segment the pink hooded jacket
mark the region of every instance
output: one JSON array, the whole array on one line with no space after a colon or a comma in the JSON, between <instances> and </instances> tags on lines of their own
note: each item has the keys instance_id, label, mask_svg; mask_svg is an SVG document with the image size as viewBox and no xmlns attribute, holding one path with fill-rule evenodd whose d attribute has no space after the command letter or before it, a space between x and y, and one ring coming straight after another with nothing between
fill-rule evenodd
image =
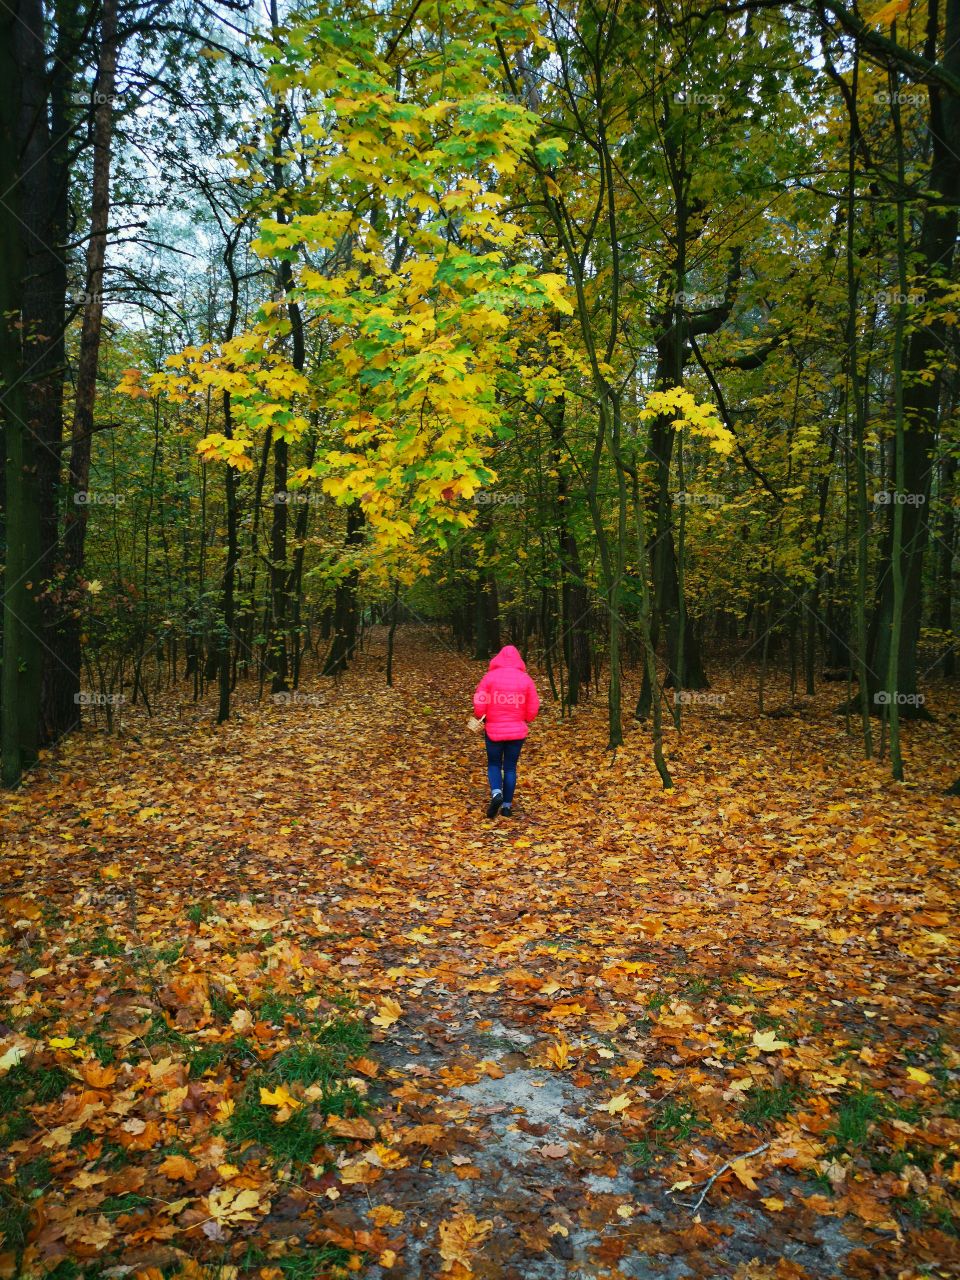
<instances>
[{"instance_id":1,"label":"pink hooded jacket","mask_svg":"<svg viewBox=\"0 0 960 1280\"><path fill-rule=\"evenodd\" d=\"M529 723L536 717L539 709L539 700L535 684L528 674L523 660L518 650L513 645L506 645L491 659L488 670L478 685L473 698L474 713L478 717L486 716L485 728L490 740L501 741L522 739L527 736Z\"/></svg>"}]
</instances>

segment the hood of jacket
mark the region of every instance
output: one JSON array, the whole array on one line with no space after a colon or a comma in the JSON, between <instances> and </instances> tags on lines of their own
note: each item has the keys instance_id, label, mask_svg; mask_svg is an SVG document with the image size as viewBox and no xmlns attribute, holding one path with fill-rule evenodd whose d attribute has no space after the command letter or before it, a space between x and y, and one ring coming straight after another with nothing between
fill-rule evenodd
<instances>
[{"instance_id":1,"label":"hood of jacket","mask_svg":"<svg viewBox=\"0 0 960 1280\"><path fill-rule=\"evenodd\" d=\"M490 660L489 667L491 671L503 668L511 668L526 672L526 666L517 648L512 645L506 645Z\"/></svg>"}]
</instances>

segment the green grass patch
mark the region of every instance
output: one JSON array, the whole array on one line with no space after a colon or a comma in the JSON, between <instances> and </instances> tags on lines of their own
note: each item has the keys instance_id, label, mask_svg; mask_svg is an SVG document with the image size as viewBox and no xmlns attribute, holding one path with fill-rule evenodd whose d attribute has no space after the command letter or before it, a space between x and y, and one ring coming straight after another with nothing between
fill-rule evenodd
<instances>
[{"instance_id":1,"label":"green grass patch","mask_svg":"<svg viewBox=\"0 0 960 1280\"><path fill-rule=\"evenodd\" d=\"M238 1261L241 1269L246 1270L265 1264L275 1267L282 1272L286 1280L335 1280L339 1277L347 1274L352 1258L356 1256L338 1246L322 1245L323 1246L301 1248L294 1254L282 1258L270 1257L259 1247L250 1246Z\"/></svg>"},{"instance_id":2,"label":"green grass patch","mask_svg":"<svg viewBox=\"0 0 960 1280\"><path fill-rule=\"evenodd\" d=\"M865 1145L872 1126L885 1112L885 1101L881 1095L871 1090L867 1089L849 1093L841 1101L838 1108L836 1124L827 1132L834 1138L837 1145L847 1149Z\"/></svg>"},{"instance_id":3,"label":"green grass patch","mask_svg":"<svg viewBox=\"0 0 960 1280\"><path fill-rule=\"evenodd\" d=\"M24 1199L19 1189L0 1185L0 1233L5 1251L13 1252L19 1257L26 1244L27 1234L30 1229L30 1211L28 1202Z\"/></svg>"},{"instance_id":4,"label":"green grass patch","mask_svg":"<svg viewBox=\"0 0 960 1280\"><path fill-rule=\"evenodd\" d=\"M276 1025L282 1025L288 1016L295 1018L298 1022L302 1022L309 1017L301 1002L296 996L269 990L261 999L258 1006L258 1011L262 1020Z\"/></svg>"},{"instance_id":5,"label":"green grass patch","mask_svg":"<svg viewBox=\"0 0 960 1280\"><path fill-rule=\"evenodd\" d=\"M303 1035L262 1068L249 1074L245 1088L223 1130L232 1144L255 1144L266 1150L277 1164L302 1166L311 1161L317 1147L339 1141L326 1132L325 1121L329 1115L361 1114L366 1106L363 1096L348 1080L348 1062L363 1052L369 1041L363 1023L356 1018L336 1017L303 1028ZM279 1085L320 1086L320 1095L308 1104L300 1105L282 1125L276 1122L276 1109L260 1103L260 1088L276 1089ZM310 1016L301 1004L272 992L268 999L277 1001L273 1008L303 1019ZM192 1067L201 1065L205 1054L213 1065L213 1054L224 1046L211 1046L195 1053ZM232 1047L232 1053L253 1054L246 1042L237 1040Z\"/></svg>"},{"instance_id":6,"label":"green grass patch","mask_svg":"<svg viewBox=\"0 0 960 1280\"><path fill-rule=\"evenodd\" d=\"M125 1215L129 1215L150 1207L153 1203L152 1199L133 1192L112 1196L103 1201L98 1210L111 1221Z\"/></svg>"},{"instance_id":7,"label":"green grass patch","mask_svg":"<svg viewBox=\"0 0 960 1280\"><path fill-rule=\"evenodd\" d=\"M692 1106L683 1099L669 1098L656 1105L656 1118L651 1126L657 1133L671 1133L677 1141L683 1141L690 1137L696 1130L703 1127L703 1123Z\"/></svg>"},{"instance_id":8,"label":"green grass patch","mask_svg":"<svg viewBox=\"0 0 960 1280\"><path fill-rule=\"evenodd\" d=\"M316 1124L314 1107L302 1106L291 1114L290 1118L283 1124L275 1123L276 1109L264 1106L259 1101L259 1090L265 1083L261 1076L250 1079L225 1127L226 1136L235 1144L253 1143L265 1149L277 1163L303 1165L310 1161L316 1148L323 1140L322 1124Z\"/></svg>"},{"instance_id":9,"label":"green grass patch","mask_svg":"<svg viewBox=\"0 0 960 1280\"><path fill-rule=\"evenodd\" d=\"M193 1047L193 1043L189 1037L170 1025L161 1014L153 1014L151 1024L142 1041L150 1048L157 1046L168 1046L188 1050Z\"/></svg>"},{"instance_id":10,"label":"green grass patch","mask_svg":"<svg viewBox=\"0 0 960 1280\"><path fill-rule=\"evenodd\" d=\"M0 1143L7 1144L23 1137L30 1131L33 1122L26 1108L35 1105L45 1105L57 1099L72 1083L71 1078L59 1066L47 1067L43 1066L31 1067L21 1063L0 1078Z\"/></svg>"},{"instance_id":11,"label":"green grass patch","mask_svg":"<svg viewBox=\"0 0 960 1280\"><path fill-rule=\"evenodd\" d=\"M212 1014L221 1022L229 1022L233 1015L234 1010L221 993L216 991L210 991L209 1000Z\"/></svg>"},{"instance_id":12,"label":"green grass patch","mask_svg":"<svg viewBox=\"0 0 960 1280\"><path fill-rule=\"evenodd\" d=\"M210 1072L215 1072L225 1064L240 1066L251 1061L255 1062L259 1059L256 1051L249 1041L243 1037L234 1037L233 1039L191 1048L189 1056L189 1074L191 1079L197 1079Z\"/></svg>"},{"instance_id":13,"label":"green grass patch","mask_svg":"<svg viewBox=\"0 0 960 1280\"><path fill-rule=\"evenodd\" d=\"M798 1086L787 1084L753 1090L747 1097L740 1113L743 1120L749 1124L761 1129L767 1128L773 1123L784 1118L791 1113L804 1096L804 1090Z\"/></svg>"},{"instance_id":14,"label":"green grass patch","mask_svg":"<svg viewBox=\"0 0 960 1280\"><path fill-rule=\"evenodd\" d=\"M670 1149L652 1138L628 1143L625 1149L626 1154L631 1163L643 1169L649 1169Z\"/></svg>"},{"instance_id":15,"label":"green grass patch","mask_svg":"<svg viewBox=\"0 0 960 1280\"><path fill-rule=\"evenodd\" d=\"M72 955L87 955L96 958L116 958L124 953L124 944L111 936L105 927L100 926L90 938L84 939L79 939L70 946L69 950Z\"/></svg>"}]
</instances>

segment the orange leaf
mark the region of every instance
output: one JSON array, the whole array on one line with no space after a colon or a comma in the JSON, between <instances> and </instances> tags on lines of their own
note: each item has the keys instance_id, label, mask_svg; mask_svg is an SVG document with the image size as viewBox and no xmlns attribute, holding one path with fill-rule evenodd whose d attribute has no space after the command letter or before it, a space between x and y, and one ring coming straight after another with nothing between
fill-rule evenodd
<instances>
[{"instance_id":1,"label":"orange leaf","mask_svg":"<svg viewBox=\"0 0 960 1280\"><path fill-rule=\"evenodd\" d=\"M189 1159L182 1155L170 1155L158 1166L158 1172L170 1179L188 1182L193 1181L197 1174L197 1166Z\"/></svg>"}]
</instances>

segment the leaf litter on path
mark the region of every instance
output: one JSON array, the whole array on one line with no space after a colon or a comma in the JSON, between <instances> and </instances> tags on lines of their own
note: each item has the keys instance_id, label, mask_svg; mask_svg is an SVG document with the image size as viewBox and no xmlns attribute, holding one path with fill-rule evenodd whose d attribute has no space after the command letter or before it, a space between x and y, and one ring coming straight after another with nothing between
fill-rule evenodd
<instances>
[{"instance_id":1,"label":"leaf litter on path","mask_svg":"<svg viewBox=\"0 0 960 1280\"><path fill-rule=\"evenodd\" d=\"M3 1275L93 1275L262 1277L318 1275L530 1277L581 1276L911 1276L956 1274L960 1123L956 1090L956 805L932 785L892 789L879 765L859 763L826 704L815 721L820 752L808 751L811 722L688 719L682 739L671 739L680 785L661 793L640 730L613 759L603 748L603 707L585 707L561 723L548 707L521 754L517 815L510 823L482 818L483 767L460 714L481 671L412 629L401 635L395 687L382 685L382 635L337 687L316 684L325 705L240 703L239 719L217 729L206 706L138 721L136 739L78 735L48 759L4 808L0 1081L3 1098ZM937 731L914 725L918 750L939 761Z\"/></svg>"}]
</instances>

